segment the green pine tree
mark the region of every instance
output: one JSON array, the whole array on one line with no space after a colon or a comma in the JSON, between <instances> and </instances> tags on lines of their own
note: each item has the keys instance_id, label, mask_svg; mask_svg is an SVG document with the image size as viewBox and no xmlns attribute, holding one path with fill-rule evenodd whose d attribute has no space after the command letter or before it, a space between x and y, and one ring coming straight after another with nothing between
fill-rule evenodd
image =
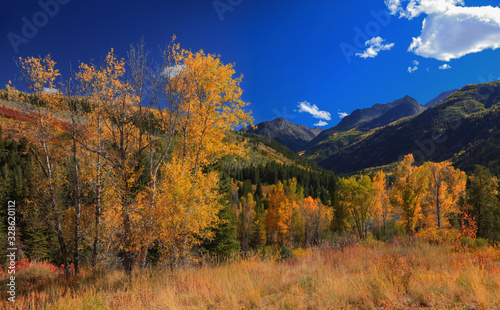
<instances>
[{"instance_id":1,"label":"green pine tree","mask_svg":"<svg viewBox=\"0 0 500 310\"><path fill-rule=\"evenodd\" d=\"M264 245L265 247L266 239L265 222L264 217L264 213L261 206L259 208L257 204L256 209L256 215L252 229L250 237L250 247L253 249L257 249L262 248Z\"/></svg>"},{"instance_id":2,"label":"green pine tree","mask_svg":"<svg viewBox=\"0 0 500 310\"><path fill-rule=\"evenodd\" d=\"M472 212L476 219L478 231L476 236L488 239L492 241L500 241L500 201L496 193L497 189L497 185L489 169L478 165L470 179L469 188L467 196L467 201L472 207Z\"/></svg>"},{"instance_id":3,"label":"green pine tree","mask_svg":"<svg viewBox=\"0 0 500 310\"><path fill-rule=\"evenodd\" d=\"M231 254L240 250L240 244L237 238L237 233L236 218L231 209L231 184L229 176L225 173L221 173L221 177L219 183L219 190L222 195L221 199L221 203L223 206L218 215L221 222L217 227L213 229L215 236L211 241L205 242L202 246L202 250L212 255L215 255L228 258Z\"/></svg>"},{"instance_id":4,"label":"green pine tree","mask_svg":"<svg viewBox=\"0 0 500 310\"><path fill-rule=\"evenodd\" d=\"M7 256L6 249L8 248L7 243L7 231L5 223L6 219L2 216L0 214L0 268L4 268L6 261L6 254ZM1 192L1 188L0 186L0 190Z\"/></svg>"},{"instance_id":5,"label":"green pine tree","mask_svg":"<svg viewBox=\"0 0 500 310\"><path fill-rule=\"evenodd\" d=\"M31 215L30 224L26 230L25 247L25 253L30 259L34 259L43 260L49 259L49 238L47 235L45 227L43 227L43 222L38 209L34 209Z\"/></svg>"}]
</instances>

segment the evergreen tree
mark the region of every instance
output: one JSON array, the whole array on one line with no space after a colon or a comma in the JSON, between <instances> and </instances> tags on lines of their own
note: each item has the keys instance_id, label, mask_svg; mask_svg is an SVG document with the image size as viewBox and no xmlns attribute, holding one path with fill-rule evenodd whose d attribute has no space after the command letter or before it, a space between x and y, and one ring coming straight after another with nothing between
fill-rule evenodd
<instances>
[{"instance_id":1,"label":"evergreen tree","mask_svg":"<svg viewBox=\"0 0 500 310\"><path fill-rule=\"evenodd\" d=\"M232 253L240 251L240 245L237 239L236 218L231 211L231 184L230 179L227 173L222 173L219 182L219 190L222 195L220 202L223 206L218 215L221 222L217 227L213 229L214 237L212 240L206 242L202 245L202 249L212 255L217 255L223 257L228 257Z\"/></svg>"},{"instance_id":2,"label":"evergreen tree","mask_svg":"<svg viewBox=\"0 0 500 310\"><path fill-rule=\"evenodd\" d=\"M246 179L243 183L241 187L239 189L238 193L240 198L246 197L249 193L252 193L252 183L250 179Z\"/></svg>"},{"instance_id":3,"label":"evergreen tree","mask_svg":"<svg viewBox=\"0 0 500 310\"><path fill-rule=\"evenodd\" d=\"M256 214L253 227L252 228L250 239L250 244L251 248L256 249L261 248L265 245L266 241L265 221L263 209L257 205L256 208Z\"/></svg>"},{"instance_id":4,"label":"evergreen tree","mask_svg":"<svg viewBox=\"0 0 500 310\"><path fill-rule=\"evenodd\" d=\"M1 215L0 216L0 268L4 268L6 261L6 254L7 256L6 249L8 248L7 243L7 231L5 223L6 219ZM0 135L0 139L1 141L1 137ZM0 186L0 190L1 192L1 188Z\"/></svg>"},{"instance_id":5,"label":"evergreen tree","mask_svg":"<svg viewBox=\"0 0 500 310\"><path fill-rule=\"evenodd\" d=\"M45 227L44 228L42 224L43 222L38 209L34 209L31 217L30 224L27 229L26 233L25 244L25 252L27 256L31 259L35 259L42 260L49 259L49 238L47 235Z\"/></svg>"},{"instance_id":6,"label":"evergreen tree","mask_svg":"<svg viewBox=\"0 0 500 310\"><path fill-rule=\"evenodd\" d=\"M348 223L349 215L347 208L342 203L342 192L338 187L334 193L334 197L333 199L334 203L333 212L333 219L331 225L332 231L341 234L345 233L348 229L349 225Z\"/></svg>"},{"instance_id":7,"label":"evergreen tree","mask_svg":"<svg viewBox=\"0 0 500 310\"><path fill-rule=\"evenodd\" d=\"M476 235L479 237L488 239L492 241L500 241L500 202L497 193L497 186L496 181L490 171L486 168L481 166L477 166L473 174L470 178L468 195L467 196L467 201L472 207L472 215L475 216L478 230Z\"/></svg>"},{"instance_id":8,"label":"evergreen tree","mask_svg":"<svg viewBox=\"0 0 500 310\"><path fill-rule=\"evenodd\" d=\"M256 190L254 194L254 196L256 199L257 201L257 199L261 200L263 198L263 194L261 182L259 182L261 181L257 182L257 185Z\"/></svg>"}]
</instances>

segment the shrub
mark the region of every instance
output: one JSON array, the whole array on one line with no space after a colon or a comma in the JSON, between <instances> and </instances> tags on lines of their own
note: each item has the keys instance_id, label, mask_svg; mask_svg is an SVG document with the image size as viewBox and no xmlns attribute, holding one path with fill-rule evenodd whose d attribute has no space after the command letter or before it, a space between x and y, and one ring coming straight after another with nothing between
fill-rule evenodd
<instances>
[{"instance_id":1,"label":"shrub","mask_svg":"<svg viewBox=\"0 0 500 310\"><path fill-rule=\"evenodd\" d=\"M464 247L472 249L478 249L482 248L488 244L488 242L487 240L482 238L473 239L464 236L464 237L461 238L461 243Z\"/></svg>"},{"instance_id":2,"label":"shrub","mask_svg":"<svg viewBox=\"0 0 500 310\"><path fill-rule=\"evenodd\" d=\"M64 273L61 269L51 264L43 262L30 261L27 259L23 259L16 261L15 274L16 280L23 284L19 288L19 293L22 294L36 290L41 290L50 286L50 284L58 280ZM8 279L10 275L8 273L4 273L1 279L0 284L4 284Z\"/></svg>"},{"instance_id":3,"label":"shrub","mask_svg":"<svg viewBox=\"0 0 500 310\"><path fill-rule=\"evenodd\" d=\"M280 260L282 260L295 259L296 257L294 253L288 246L284 245L280 248Z\"/></svg>"},{"instance_id":4,"label":"shrub","mask_svg":"<svg viewBox=\"0 0 500 310\"><path fill-rule=\"evenodd\" d=\"M333 239L331 243L332 248L336 250L341 250L342 252L346 248L352 247L358 244L359 240L358 239L355 235L345 235L341 236L338 236Z\"/></svg>"},{"instance_id":5,"label":"shrub","mask_svg":"<svg viewBox=\"0 0 500 310\"><path fill-rule=\"evenodd\" d=\"M461 242L462 246L469 248L474 248L475 242L474 240L468 237L465 237L465 236L461 238Z\"/></svg>"},{"instance_id":6,"label":"shrub","mask_svg":"<svg viewBox=\"0 0 500 310\"><path fill-rule=\"evenodd\" d=\"M362 245L368 247L375 248L380 246L383 245L383 242L372 237L368 237L360 242L361 244Z\"/></svg>"},{"instance_id":7,"label":"shrub","mask_svg":"<svg viewBox=\"0 0 500 310\"><path fill-rule=\"evenodd\" d=\"M299 258L305 257L312 254L312 248L297 248L292 250L296 258L301 259Z\"/></svg>"},{"instance_id":8,"label":"shrub","mask_svg":"<svg viewBox=\"0 0 500 310\"><path fill-rule=\"evenodd\" d=\"M477 238L475 241L477 247L480 248L481 248L487 245L488 244L488 240L487 240L483 238Z\"/></svg>"},{"instance_id":9,"label":"shrub","mask_svg":"<svg viewBox=\"0 0 500 310\"><path fill-rule=\"evenodd\" d=\"M386 229L385 236L382 231L381 229L380 231L376 237L381 240L384 241L390 240L396 237L401 237L405 236L406 232L404 226L399 223L395 220L388 220L386 224Z\"/></svg>"},{"instance_id":10,"label":"shrub","mask_svg":"<svg viewBox=\"0 0 500 310\"><path fill-rule=\"evenodd\" d=\"M417 238L421 240L430 244L456 244L459 239L460 241L460 234L458 230L454 229L427 228L419 231L416 235Z\"/></svg>"}]
</instances>

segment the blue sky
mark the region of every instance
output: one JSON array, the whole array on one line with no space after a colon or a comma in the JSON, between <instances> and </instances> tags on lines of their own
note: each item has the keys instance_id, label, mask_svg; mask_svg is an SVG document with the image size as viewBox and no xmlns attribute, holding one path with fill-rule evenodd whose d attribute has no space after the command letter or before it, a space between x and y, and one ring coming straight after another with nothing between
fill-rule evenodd
<instances>
[{"instance_id":1,"label":"blue sky","mask_svg":"<svg viewBox=\"0 0 500 310\"><path fill-rule=\"evenodd\" d=\"M282 116L293 122L313 126L321 121L327 129L340 122L339 112L347 113L379 103L386 103L410 94L423 105L443 91L469 84L496 80L500 75L500 26L500 10L493 1L427 0L365 0L335 1L329 0L305 1L223 0L143 1L43 0L39 1L1 0L0 5L0 88L13 79L17 71L13 59L20 57L45 55L50 52L63 74L68 74L71 62L75 68L79 61L88 62L93 59L98 62L112 47L118 55L124 57L130 44L144 37L154 55L158 55L158 46L164 46L175 33L183 48L219 54L225 63L235 63L237 72L243 74L244 100L249 102L256 123ZM35 20L35 33L23 25ZM50 14L44 12L44 5Z\"/></svg>"}]
</instances>

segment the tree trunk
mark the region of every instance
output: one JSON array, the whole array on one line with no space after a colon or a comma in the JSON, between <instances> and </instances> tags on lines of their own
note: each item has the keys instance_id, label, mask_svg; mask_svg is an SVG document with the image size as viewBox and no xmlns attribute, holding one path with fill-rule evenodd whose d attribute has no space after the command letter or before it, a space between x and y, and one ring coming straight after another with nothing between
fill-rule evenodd
<instances>
[{"instance_id":1,"label":"tree trunk","mask_svg":"<svg viewBox=\"0 0 500 310\"><path fill-rule=\"evenodd\" d=\"M49 190L51 198L52 210L54 218L55 227L56 233L60 247L61 254L66 275L70 275L70 270L68 262L68 257L67 250L62 231L60 220L60 216L59 212L57 208L57 200L54 185L52 172L52 168L50 164L50 159L49 157L46 143L43 140L42 145L44 151L47 176L49 183Z\"/></svg>"},{"instance_id":2,"label":"tree trunk","mask_svg":"<svg viewBox=\"0 0 500 310\"><path fill-rule=\"evenodd\" d=\"M81 206L80 187L80 183L78 167L77 158L76 136L73 127L73 153L74 175L75 180L74 185L75 212L75 229L74 233L75 253L74 257L75 261L74 264L75 270L75 274L79 274L79 251L80 229L80 220Z\"/></svg>"},{"instance_id":3,"label":"tree trunk","mask_svg":"<svg viewBox=\"0 0 500 310\"><path fill-rule=\"evenodd\" d=\"M92 251L92 266L94 270L97 264L98 251L99 237L99 231L101 212L101 190L102 192L101 185L101 160L100 155L98 155L97 178L96 195L95 218L95 232Z\"/></svg>"},{"instance_id":4,"label":"tree trunk","mask_svg":"<svg viewBox=\"0 0 500 310\"><path fill-rule=\"evenodd\" d=\"M67 250L62 231L62 227L61 227L59 211L57 209L57 205L55 193L55 190L51 181L50 182L50 188L52 207L54 215L55 226L56 234L60 248L61 254L66 275L70 275L70 270L68 262L68 255Z\"/></svg>"},{"instance_id":5,"label":"tree trunk","mask_svg":"<svg viewBox=\"0 0 500 310\"><path fill-rule=\"evenodd\" d=\"M441 218L441 207L439 199L437 201L437 220L439 229L443 228L442 227Z\"/></svg>"},{"instance_id":6,"label":"tree trunk","mask_svg":"<svg viewBox=\"0 0 500 310\"><path fill-rule=\"evenodd\" d=\"M133 254L131 250L131 232L130 217L124 209L123 216L123 237L122 235L124 248L123 255L123 265L124 269L130 279L132 273L134 260L133 259Z\"/></svg>"},{"instance_id":7,"label":"tree trunk","mask_svg":"<svg viewBox=\"0 0 500 310\"><path fill-rule=\"evenodd\" d=\"M100 239L99 232L100 221L102 212L101 207L102 182L101 170L102 166L102 160L101 155L97 152L97 159L96 194L95 217L95 232L92 251L92 268L95 270L97 264L98 252L98 247ZM99 136L101 133L101 120L98 116L98 124L97 122ZM100 141L98 148L100 152L102 148L101 143Z\"/></svg>"}]
</instances>

